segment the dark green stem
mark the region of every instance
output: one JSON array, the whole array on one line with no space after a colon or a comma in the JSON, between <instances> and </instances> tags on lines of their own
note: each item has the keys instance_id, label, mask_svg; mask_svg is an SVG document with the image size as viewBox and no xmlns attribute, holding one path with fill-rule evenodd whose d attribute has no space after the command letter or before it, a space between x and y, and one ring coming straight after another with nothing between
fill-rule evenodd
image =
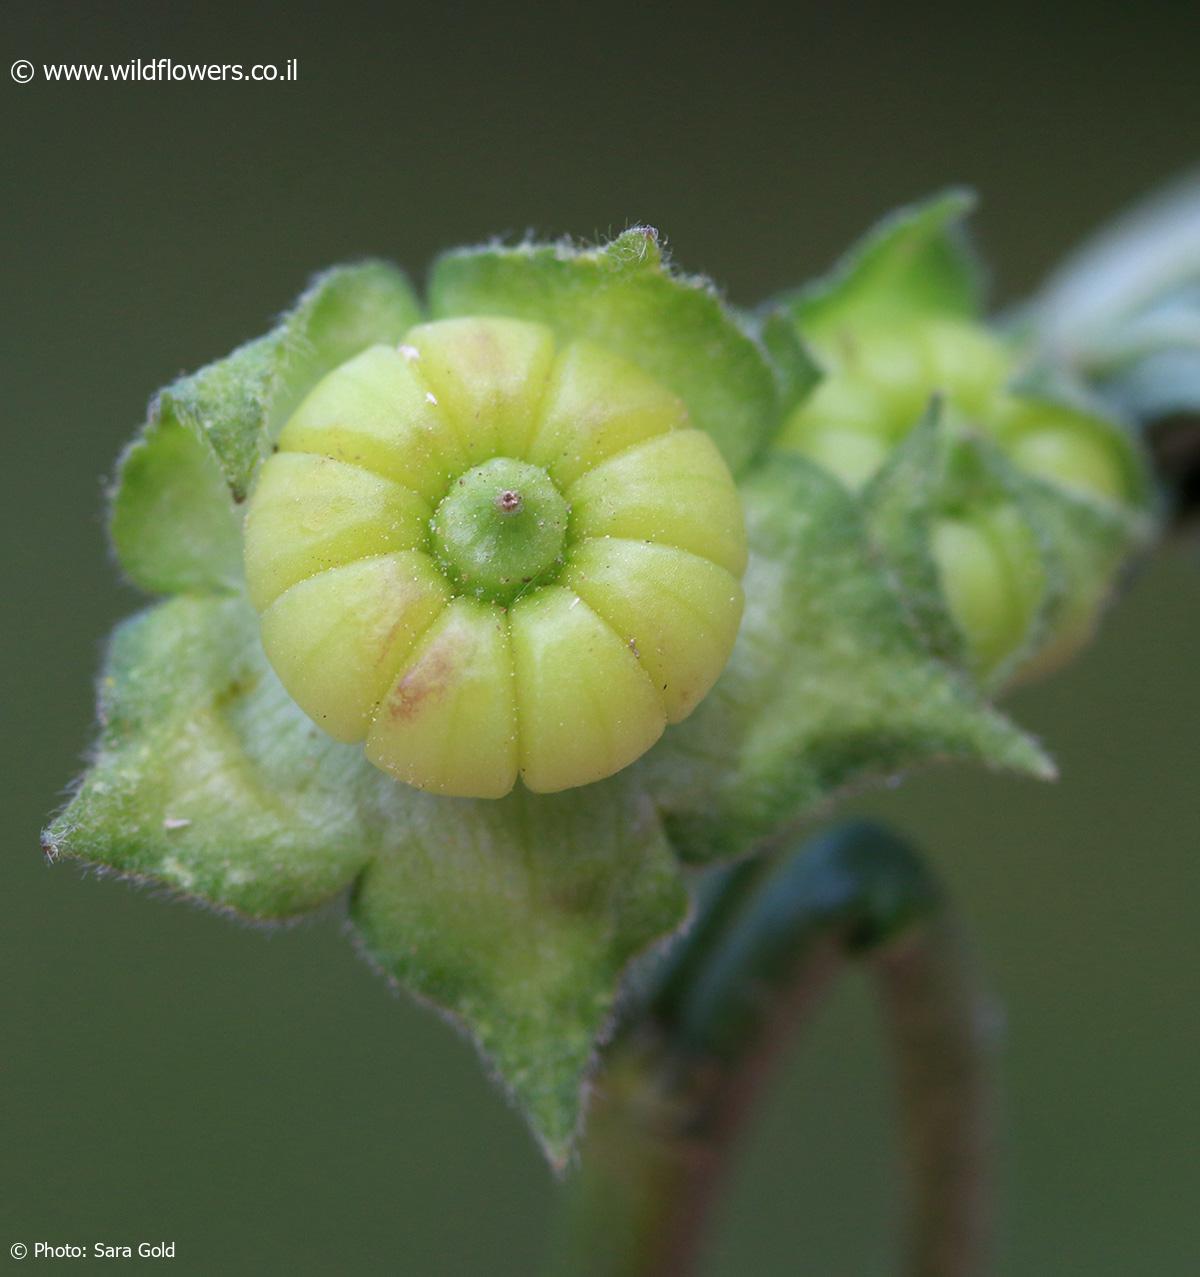
<instances>
[{"instance_id":1,"label":"dark green stem","mask_svg":"<svg viewBox=\"0 0 1200 1277\"><path fill-rule=\"evenodd\" d=\"M973 1277L986 1271L990 1254L993 1142L990 1106L988 1009L965 978L960 944L949 925L934 921L880 949L871 959L895 1061L906 1185L907 1259L903 1271L913 1277Z\"/></svg>"},{"instance_id":2,"label":"dark green stem","mask_svg":"<svg viewBox=\"0 0 1200 1277\"><path fill-rule=\"evenodd\" d=\"M735 1140L775 1061L846 961L862 955L874 972L896 1058L911 1220L906 1272L912 1277L967 1277L982 1272L987 1238L987 1133L979 1012L969 991L937 887L907 845L876 827L856 825L835 832L792 854L723 871L710 883L696 923L610 1049L591 1113L585 1151L551 1272L574 1277L682 1277L695 1271L706 1218Z\"/></svg>"}]
</instances>

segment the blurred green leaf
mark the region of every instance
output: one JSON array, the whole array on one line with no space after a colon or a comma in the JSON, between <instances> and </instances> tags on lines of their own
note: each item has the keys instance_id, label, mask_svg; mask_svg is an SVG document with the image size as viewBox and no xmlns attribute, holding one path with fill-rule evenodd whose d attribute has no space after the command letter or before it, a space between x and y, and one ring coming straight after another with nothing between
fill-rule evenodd
<instances>
[{"instance_id":1,"label":"blurred green leaf","mask_svg":"<svg viewBox=\"0 0 1200 1277\"><path fill-rule=\"evenodd\" d=\"M1121 410L1137 420L1155 422L1175 416L1200 415L1200 336L1192 346L1179 345L1132 359L1112 375L1098 380L1099 389Z\"/></svg>"},{"instance_id":2,"label":"blurred green leaf","mask_svg":"<svg viewBox=\"0 0 1200 1277\"><path fill-rule=\"evenodd\" d=\"M1070 369L1119 412L1141 423L1152 423L1173 416L1200 413L1200 174L1194 173L1128 210L1073 253L1051 277L1020 318L1046 364Z\"/></svg>"},{"instance_id":3,"label":"blurred green leaf","mask_svg":"<svg viewBox=\"0 0 1200 1277\"><path fill-rule=\"evenodd\" d=\"M1194 173L1129 209L1071 254L1046 282L1032 306L1032 318L1043 341L1057 356L1073 364L1129 331L1130 325L1174 299L1191 298L1193 313L1200 308L1200 173Z\"/></svg>"},{"instance_id":4,"label":"blurred green leaf","mask_svg":"<svg viewBox=\"0 0 1200 1277\"><path fill-rule=\"evenodd\" d=\"M909 314L937 314L970 318L981 313L983 288L982 271L963 229L963 221L974 205L974 195L964 190L952 189L891 213L873 228L823 277L780 299L805 333L825 332L844 323L879 318L893 319Z\"/></svg>"}]
</instances>

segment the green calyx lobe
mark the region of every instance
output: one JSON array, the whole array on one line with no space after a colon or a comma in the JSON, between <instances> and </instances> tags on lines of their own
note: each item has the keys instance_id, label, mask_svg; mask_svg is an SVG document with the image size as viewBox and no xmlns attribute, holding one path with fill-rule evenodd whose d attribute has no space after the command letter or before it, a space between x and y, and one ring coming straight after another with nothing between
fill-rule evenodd
<instances>
[{"instance_id":1,"label":"green calyx lobe","mask_svg":"<svg viewBox=\"0 0 1200 1277\"><path fill-rule=\"evenodd\" d=\"M466 592L488 601L507 604L524 591L552 580L561 569L570 508L546 472L539 466L505 457L497 457L473 468L455 481L437 508L432 524L435 552L442 567Z\"/></svg>"}]
</instances>

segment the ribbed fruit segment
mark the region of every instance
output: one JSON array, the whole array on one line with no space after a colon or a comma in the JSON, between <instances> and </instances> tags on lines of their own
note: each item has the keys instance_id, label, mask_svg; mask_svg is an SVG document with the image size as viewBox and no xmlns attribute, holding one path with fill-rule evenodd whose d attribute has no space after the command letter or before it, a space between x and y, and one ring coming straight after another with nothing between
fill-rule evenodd
<instances>
[{"instance_id":1,"label":"ribbed fruit segment","mask_svg":"<svg viewBox=\"0 0 1200 1277\"><path fill-rule=\"evenodd\" d=\"M580 538L607 536L649 541L674 546L702 556L740 576L746 564L746 537L739 499L720 454L708 436L696 430L678 430L623 452L583 476L566 494L572 507L572 531Z\"/></svg>"},{"instance_id":2,"label":"ribbed fruit segment","mask_svg":"<svg viewBox=\"0 0 1200 1277\"><path fill-rule=\"evenodd\" d=\"M585 542L576 549L564 580L622 639L644 667L661 696L670 722L683 720L706 695L724 667L735 640L742 613L743 595L740 584L728 571L704 559L676 548L618 539L598 539Z\"/></svg>"},{"instance_id":3,"label":"ribbed fruit segment","mask_svg":"<svg viewBox=\"0 0 1200 1277\"><path fill-rule=\"evenodd\" d=\"M403 781L430 792L463 797L495 798L510 791L517 777L517 726L512 663L505 612L498 606L461 598L454 601L421 639L382 702L367 737L366 752L371 762Z\"/></svg>"},{"instance_id":4,"label":"ribbed fruit segment","mask_svg":"<svg viewBox=\"0 0 1200 1277\"><path fill-rule=\"evenodd\" d=\"M259 474L245 523L245 566L250 599L261 615L264 652L297 705L329 734L343 741L364 740L367 759L401 781L432 793L471 798L501 798L522 777L530 789L549 793L601 780L635 761L658 740L668 722L686 718L716 681L737 639L748 545L739 496L723 458L708 434L689 428L685 404L636 365L582 340L558 349L550 327L501 317L471 317L418 324L398 346L371 346L325 377L297 408Z\"/></svg>"},{"instance_id":5,"label":"ribbed fruit segment","mask_svg":"<svg viewBox=\"0 0 1200 1277\"><path fill-rule=\"evenodd\" d=\"M457 431L470 465L497 455L523 457L539 411L554 358L554 343L551 331L543 326L499 318L475 318L442 321L413 328L404 343L419 353L414 366Z\"/></svg>"},{"instance_id":6,"label":"ribbed fruit segment","mask_svg":"<svg viewBox=\"0 0 1200 1277\"><path fill-rule=\"evenodd\" d=\"M537 431L529 444L528 459L546 468L560 488L567 487L588 470L627 447L688 424L684 403L635 366L588 343L575 343L563 352L554 367Z\"/></svg>"},{"instance_id":7,"label":"ribbed fruit segment","mask_svg":"<svg viewBox=\"0 0 1200 1277\"><path fill-rule=\"evenodd\" d=\"M1046 585L1036 540L1015 508L999 507L964 518L943 518L933 528L933 553L950 610L968 642L974 662L981 673L988 673L1019 648L1026 639Z\"/></svg>"},{"instance_id":8,"label":"ribbed fruit segment","mask_svg":"<svg viewBox=\"0 0 1200 1277\"><path fill-rule=\"evenodd\" d=\"M519 714L520 770L525 783L534 792L552 792L595 781L617 772L645 752L660 736L666 723L661 696L629 646L573 592L559 587L548 587L518 601L511 610L510 617Z\"/></svg>"},{"instance_id":9,"label":"ribbed fruit segment","mask_svg":"<svg viewBox=\"0 0 1200 1277\"><path fill-rule=\"evenodd\" d=\"M846 376L864 381L877 391L888 409L889 420L902 432L913 425L924 411L933 388L921 345L907 329L892 330L886 328L876 331L867 330L839 336L838 340L829 345L837 376Z\"/></svg>"},{"instance_id":10,"label":"ribbed fruit segment","mask_svg":"<svg viewBox=\"0 0 1200 1277\"><path fill-rule=\"evenodd\" d=\"M1108 501L1121 502L1129 498L1129 486L1111 441L1090 433L1080 425L1049 425L1045 429L1032 428L1011 438L1008 450L1013 462L1028 474L1035 475L1052 483Z\"/></svg>"},{"instance_id":11,"label":"ribbed fruit segment","mask_svg":"<svg viewBox=\"0 0 1200 1277\"><path fill-rule=\"evenodd\" d=\"M925 355L927 377L930 389L947 395L952 406L976 421L989 412L994 398L1011 372L1011 357L1003 343L981 326L951 320L927 320L919 334Z\"/></svg>"},{"instance_id":12,"label":"ribbed fruit segment","mask_svg":"<svg viewBox=\"0 0 1200 1277\"><path fill-rule=\"evenodd\" d=\"M901 325L868 326L822 334L816 348L828 374L784 425L777 442L801 452L837 475L852 489L860 488L879 469L889 451L907 434L928 408L933 394L943 395L949 417L978 424L993 411L998 392L1010 369L1010 359L1002 343L979 327L950 319L926 319Z\"/></svg>"},{"instance_id":13,"label":"ribbed fruit segment","mask_svg":"<svg viewBox=\"0 0 1200 1277\"><path fill-rule=\"evenodd\" d=\"M293 584L318 573L366 556L419 547L426 541L431 509L414 491L349 464L310 454L280 452L265 465L246 521L245 562L248 589L252 603L260 611Z\"/></svg>"},{"instance_id":14,"label":"ribbed fruit segment","mask_svg":"<svg viewBox=\"0 0 1200 1277\"><path fill-rule=\"evenodd\" d=\"M406 655L448 604L451 590L429 557L414 550L360 560L301 581L280 595L261 616L264 648L282 683L301 708L329 734L342 741L359 741L366 735L374 710L392 683Z\"/></svg>"},{"instance_id":15,"label":"ribbed fruit segment","mask_svg":"<svg viewBox=\"0 0 1200 1277\"><path fill-rule=\"evenodd\" d=\"M430 391L406 357L393 347L378 345L367 350L327 375L302 403L281 434L279 444L282 450L316 453L366 468L414 489L431 502L437 501L452 477L466 466L457 433L450 427L441 408L429 401Z\"/></svg>"},{"instance_id":16,"label":"ribbed fruit segment","mask_svg":"<svg viewBox=\"0 0 1200 1277\"><path fill-rule=\"evenodd\" d=\"M780 435L781 443L800 443L812 428L822 426L832 429L854 429L882 436L888 435L888 410L881 396L870 384L832 373L819 382L797 411L792 414Z\"/></svg>"}]
</instances>

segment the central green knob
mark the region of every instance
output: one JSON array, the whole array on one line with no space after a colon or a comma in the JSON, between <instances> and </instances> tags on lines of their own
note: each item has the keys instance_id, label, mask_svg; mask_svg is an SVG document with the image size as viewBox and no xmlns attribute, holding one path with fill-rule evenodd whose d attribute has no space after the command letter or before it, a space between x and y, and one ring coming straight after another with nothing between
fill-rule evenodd
<instances>
[{"instance_id":1,"label":"central green knob","mask_svg":"<svg viewBox=\"0 0 1200 1277\"><path fill-rule=\"evenodd\" d=\"M458 581L466 592L494 602L508 603L534 583L544 583L560 570L570 508L543 468L502 457L485 462L460 476L440 503L432 523L436 553L444 569Z\"/></svg>"}]
</instances>

